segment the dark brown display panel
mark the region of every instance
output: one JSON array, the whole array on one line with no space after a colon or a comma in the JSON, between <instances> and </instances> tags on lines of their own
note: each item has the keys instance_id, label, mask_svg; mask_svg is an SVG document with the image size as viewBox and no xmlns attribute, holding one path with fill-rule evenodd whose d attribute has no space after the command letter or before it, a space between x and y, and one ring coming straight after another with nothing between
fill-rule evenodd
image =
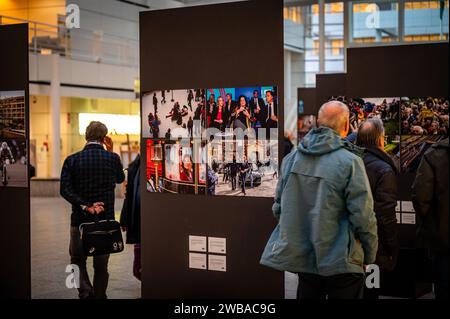
<instances>
[{"instance_id":1,"label":"dark brown display panel","mask_svg":"<svg viewBox=\"0 0 450 319\"><path fill-rule=\"evenodd\" d=\"M23 299L31 297L30 268L30 203L29 180L26 175L21 177L21 183L10 182L7 186L0 186L0 249L1 253L0 270L0 298L18 298ZM24 24L0 26L0 74L0 91L5 92L10 91L23 91L25 96L24 121L25 127L20 127L21 133L13 137L20 139L20 145L26 145L20 150L28 156L29 126L28 109L28 25ZM17 134L17 130L9 130L9 135L13 131ZM25 166L28 174L28 160Z\"/></svg>"},{"instance_id":2,"label":"dark brown display panel","mask_svg":"<svg viewBox=\"0 0 450 319\"><path fill-rule=\"evenodd\" d=\"M145 183L142 183L142 298L282 298L284 294L284 274L260 265L259 261L266 243L276 224L271 209L273 198L246 198L164 194L147 193ZM164 89L248 87L272 85L278 87L278 125L279 137L283 136L283 52L283 2L274 0L259 0L234 3L145 12L140 17L141 93ZM226 272L194 269L189 269L189 235L226 238ZM146 179L146 139L141 142L141 181ZM280 151L283 143L279 143Z\"/></svg>"}]
</instances>

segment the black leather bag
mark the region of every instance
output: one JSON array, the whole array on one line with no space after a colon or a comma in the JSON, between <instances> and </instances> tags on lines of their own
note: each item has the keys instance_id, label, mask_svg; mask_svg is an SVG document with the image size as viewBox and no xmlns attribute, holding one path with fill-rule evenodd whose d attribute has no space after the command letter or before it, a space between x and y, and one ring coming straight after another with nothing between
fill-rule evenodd
<instances>
[{"instance_id":1,"label":"black leather bag","mask_svg":"<svg viewBox=\"0 0 450 319\"><path fill-rule=\"evenodd\" d=\"M89 223L82 223L79 227L84 252L86 256L97 256L122 252L124 249L124 244L119 222L112 220L105 220L99 221L97 215L95 215L96 221Z\"/></svg>"}]
</instances>

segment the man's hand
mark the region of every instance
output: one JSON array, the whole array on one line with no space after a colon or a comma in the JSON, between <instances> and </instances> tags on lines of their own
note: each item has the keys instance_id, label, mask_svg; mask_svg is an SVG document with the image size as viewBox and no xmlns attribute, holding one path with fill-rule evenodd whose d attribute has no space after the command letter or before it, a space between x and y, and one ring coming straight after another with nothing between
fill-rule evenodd
<instances>
[{"instance_id":1,"label":"man's hand","mask_svg":"<svg viewBox=\"0 0 450 319\"><path fill-rule=\"evenodd\" d=\"M96 202L91 206L86 208L86 211L91 214L93 215L97 214L97 215L103 212L104 212L104 203L102 202Z\"/></svg>"},{"instance_id":2,"label":"man's hand","mask_svg":"<svg viewBox=\"0 0 450 319\"><path fill-rule=\"evenodd\" d=\"M103 139L103 143L105 146L107 151L112 152L113 152L113 143L112 139L108 136L105 136L104 141Z\"/></svg>"}]
</instances>

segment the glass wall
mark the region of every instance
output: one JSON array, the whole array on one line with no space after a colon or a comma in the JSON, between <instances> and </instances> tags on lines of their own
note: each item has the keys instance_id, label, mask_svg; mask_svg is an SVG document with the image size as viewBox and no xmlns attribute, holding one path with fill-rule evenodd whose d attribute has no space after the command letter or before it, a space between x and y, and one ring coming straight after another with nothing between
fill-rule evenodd
<instances>
[{"instance_id":1,"label":"glass wall","mask_svg":"<svg viewBox=\"0 0 450 319\"><path fill-rule=\"evenodd\" d=\"M405 2L405 9L404 20L405 27L404 42L436 41L443 40L448 40L449 26L449 14L448 16L449 0L444 1L411 1Z\"/></svg>"},{"instance_id":2,"label":"glass wall","mask_svg":"<svg viewBox=\"0 0 450 319\"><path fill-rule=\"evenodd\" d=\"M351 1L349 4L349 39L350 45L355 44L370 45L374 43L391 43L439 41L443 41L448 40L449 24L448 8L449 4L449 0L421 1L406 1L381 0L377 1Z\"/></svg>"},{"instance_id":3,"label":"glass wall","mask_svg":"<svg viewBox=\"0 0 450 319\"><path fill-rule=\"evenodd\" d=\"M316 1L285 0L284 16L285 20L285 49L300 53L300 59L294 63L293 67L296 71L292 75L293 79L301 71L301 77L302 87L308 87L315 86L315 77L316 73L329 72L345 72L345 47L380 45L392 45L402 43L416 43L434 41L448 41L449 25L449 0L421 1L403 0L341 1L334 0ZM320 19L320 8L323 3L324 19ZM323 33L320 26L323 20ZM323 46L319 45L323 39Z\"/></svg>"},{"instance_id":4,"label":"glass wall","mask_svg":"<svg viewBox=\"0 0 450 319\"><path fill-rule=\"evenodd\" d=\"M351 13L351 32L350 36L352 42L359 43L388 42L394 42L399 40L399 25L398 21L399 15L399 6L398 1L389 1L387 2L374 1L370 2L353 2L350 7Z\"/></svg>"}]
</instances>

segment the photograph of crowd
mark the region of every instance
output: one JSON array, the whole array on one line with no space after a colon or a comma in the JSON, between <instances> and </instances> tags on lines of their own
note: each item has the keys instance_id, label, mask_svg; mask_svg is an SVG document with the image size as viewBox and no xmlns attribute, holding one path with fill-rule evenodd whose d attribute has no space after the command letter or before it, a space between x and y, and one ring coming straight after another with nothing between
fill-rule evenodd
<instances>
[{"instance_id":1,"label":"photograph of crowd","mask_svg":"<svg viewBox=\"0 0 450 319\"><path fill-rule=\"evenodd\" d=\"M148 139L147 142L147 163L146 168L147 190L151 192L182 194L206 194L206 189L207 170L206 167L206 147L204 144L196 145L189 142L187 146L180 142Z\"/></svg>"},{"instance_id":2,"label":"photograph of crowd","mask_svg":"<svg viewBox=\"0 0 450 319\"><path fill-rule=\"evenodd\" d=\"M332 97L328 100L337 100L346 104L350 110L350 121L351 131L356 131L362 122L370 118L377 117L383 121L386 135L399 135L400 102L400 98L352 98L341 96Z\"/></svg>"},{"instance_id":3,"label":"photograph of crowd","mask_svg":"<svg viewBox=\"0 0 450 319\"><path fill-rule=\"evenodd\" d=\"M401 100L401 134L406 135L448 135L449 123L449 115L448 108L449 104L448 99L442 98L411 98L403 97Z\"/></svg>"},{"instance_id":4,"label":"photograph of crowd","mask_svg":"<svg viewBox=\"0 0 450 319\"><path fill-rule=\"evenodd\" d=\"M402 135L400 148L401 172L406 173L415 173L419 166L421 160L425 152L434 144L448 137L441 135Z\"/></svg>"},{"instance_id":5,"label":"photograph of crowd","mask_svg":"<svg viewBox=\"0 0 450 319\"><path fill-rule=\"evenodd\" d=\"M277 88L273 86L267 86L265 87L227 88L206 89L206 108L203 119L206 127L209 128L213 127L217 129L221 132L225 132L228 129L240 128L244 130L252 128L256 131L260 129L278 128L278 113Z\"/></svg>"},{"instance_id":6,"label":"photograph of crowd","mask_svg":"<svg viewBox=\"0 0 450 319\"><path fill-rule=\"evenodd\" d=\"M223 143L209 144L208 149L208 177L207 181L208 189L208 195L219 196L217 195L232 196L267 197L274 197L276 186L278 179L278 141L260 140L236 140L224 141Z\"/></svg>"},{"instance_id":7,"label":"photograph of crowd","mask_svg":"<svg viewBox=\"0 0 450 319\"><path fill-rule=\"evenodd\" d=\"M297 126L298 132L298 143L299 141L300 143L310 130L317 127L317 119L315 115L306 115L300 114L298 120L298 128Z\"/></svg>"},{"instance_id":8,"label":"photograph of crowd","mask_svg":"<svg viewBox=\"0 0 450 319\"><path fill-rule=\"evenodd\" d=\"M143 129L142 133L144 138L151 138L155 139L160 138L165 139L169 139L173 136L177 137L192 137L195 130L200 130L195 134L201 134L200 128L196 123L204 120L205 116L205 89L184 89L182 90L164 90L151 92L143 95L142 100L142 125Z\"/></svg>"},{"instance_id":9,"label":"photograph of crowd","mask_svg":"<svg viewBox=\"0 0 450 319\"><path fill-rule=\"evenodd\" d=\"M27 156L26 140L24 139L19 140L15 139L6 139L0 138L0 187L28 187Z\"/></svg>"},{"instance_id":10,"label":"photograph of crowd","mask_svg":"<svg viewBox=\"0 0 450 319\"><path fill-rule=\"evenodd\" d=\"M400 142L401 138L400 135L385 135L384 151L391 156L391 157L396 165L397 169L401 168L400 167Z\"/></svg>"},{"instance_id":11,"label":"photograph of crowd","mask_svg":"<svg viewBox=\"0 0 450 319\"><path fill-rule=\"evenodd\" d=\"M0 138L8 138L12 139L21 138L25 138L26 134L25 129L25 91L0 91Z\"/></svg>"}]
</instances>

